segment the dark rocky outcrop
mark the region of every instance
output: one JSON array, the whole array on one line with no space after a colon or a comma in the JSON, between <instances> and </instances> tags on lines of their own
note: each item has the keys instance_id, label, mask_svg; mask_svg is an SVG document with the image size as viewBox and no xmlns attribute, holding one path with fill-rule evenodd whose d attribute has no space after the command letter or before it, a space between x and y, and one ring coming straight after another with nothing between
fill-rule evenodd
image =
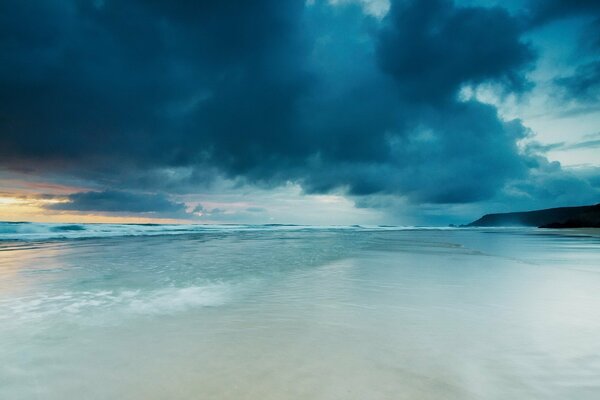
<instances>
[{"instance_id":1,"label":"dark rocky outcrop","mask_svg":"<svg viewBox=\"0 0 600 400\"><path fill-rule=\"evenodd\" d=\"M593 227L600 227L600 204L576 207L564 207L522 212L487 214L477 220L470 223L464 226L471 227L488 227L511 226L532 226L546 228L570 228Z\"/></svg>"}]
</instances>

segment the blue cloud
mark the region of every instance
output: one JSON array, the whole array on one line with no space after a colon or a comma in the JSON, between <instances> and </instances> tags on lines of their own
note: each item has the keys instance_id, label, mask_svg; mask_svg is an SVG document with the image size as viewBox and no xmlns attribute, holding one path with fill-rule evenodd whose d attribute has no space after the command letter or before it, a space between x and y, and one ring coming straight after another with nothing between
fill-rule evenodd
<instances>
[{"instance_id":1,"label":"blue cloud","mask_svg":"<svg viewBox=\"0 0 600 400\"><path fill-rule=\"evenodd\" d=\"M46 206L48 209L62 211L93 212L124 213L147 213L176 216L185 216L185 204L173 201L163 194L145 194L111 190L105 190L103 191L94 191L74 193L69 195L66 202L53 203Z\"/></svg>"},{"instance_id":2,"label":"blue cloud","mask_svg":"<svg viewBox=\"0 0 600 400\"><path fill-rule=\"evenodd\" d=\"M61 2L7 0L0 4L0 46L3 50L0 65L0 167L11 169L29 167L39 174L50 173L83 179L111 189L72 196L71 203L53 206L89 211L182 212L181 205L159 195L134 194L140 189L156 192L189 192L189 182L206 182L216 175L251 185L273 187L293 181L312 194L343 190L353 196L396 196L417 203L467 203L494 199L508 183L532 176L538 158L519 149L517 142L530 134L521 121L501 118L493 105L458 98L462 87L491 83L506 93L525 94L532 86L527 74L537 61L538 54L525 37L535 28L566 13L598 12L595 3L581 2L571 8L565 2L529 3L529 10L517 15L499 7L461 6L449 0L392 1L389 13L382 20L364 13L359 4L273 0L172 2L162 1L97 2L68 0ZM597 95L593 80L595 68L563 79L562 83L577 99ZM534 196L548 195L523 185ZM156 172L185 170L183 175Z\"/></svg>"}]
</instances>

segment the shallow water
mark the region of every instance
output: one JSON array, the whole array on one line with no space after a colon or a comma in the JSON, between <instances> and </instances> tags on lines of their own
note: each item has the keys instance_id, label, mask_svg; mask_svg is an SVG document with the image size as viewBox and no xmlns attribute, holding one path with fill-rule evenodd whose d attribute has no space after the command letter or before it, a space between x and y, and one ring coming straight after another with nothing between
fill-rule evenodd
<instances>
[{"instance_id":1,"label":"shallow water","mask_svg":"<svg viewBox=\"0 0 600 400\"><path fill-rule=\"evenodd\" d=\"M80 239L101 228L77 229L72 236L56 236L53 228L30 226L36 236L19 237L15 232L4 233L23 240L0 241L0 399L510 399L600 399L600 237L561 232L523 229L426 230L381 228L237 227L180 230L161 236L160 227L138 228L152 232L129 237L130 226L113 235L109 229L96 236L109 237ZM44 229L54 232L44 237Z\"/></svg>"}]
</instances>

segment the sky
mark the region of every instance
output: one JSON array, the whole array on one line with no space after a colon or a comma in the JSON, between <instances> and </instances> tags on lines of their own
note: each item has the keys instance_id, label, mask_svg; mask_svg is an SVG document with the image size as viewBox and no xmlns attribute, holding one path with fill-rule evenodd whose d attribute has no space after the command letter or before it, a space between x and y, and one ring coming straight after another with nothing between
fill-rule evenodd
<instances>
[{"instance_id":1,"label":"sky","mask_svg":"<svg viewBox=\"0 0 600 400\"><path fill-rule=\"evenodd\" d=\"M596 0L252 0L195 1L139 0L4 0L0 4L0 221L139 223L143 222L443 225L465 223L485 213L600 203L600 3Z\"/></svg>"}]
</instances>

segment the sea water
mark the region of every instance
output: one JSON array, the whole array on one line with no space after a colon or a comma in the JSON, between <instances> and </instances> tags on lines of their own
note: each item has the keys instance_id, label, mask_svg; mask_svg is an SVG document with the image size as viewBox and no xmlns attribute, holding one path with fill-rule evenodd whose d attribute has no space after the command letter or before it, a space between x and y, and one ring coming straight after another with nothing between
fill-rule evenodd
<instances>
[{"instance_id":1,"label":"sea water","mask_svg":"<svg viewBox=\"0 0 600 400\"><path fill-rule=\"evenodd\" d=\"M0 399L526 399L600 399L600 235L594 231L559 231L528 229L433 229L372 227L91 225L5 224L0 224Z\"/></svg>"}]
</instances>

